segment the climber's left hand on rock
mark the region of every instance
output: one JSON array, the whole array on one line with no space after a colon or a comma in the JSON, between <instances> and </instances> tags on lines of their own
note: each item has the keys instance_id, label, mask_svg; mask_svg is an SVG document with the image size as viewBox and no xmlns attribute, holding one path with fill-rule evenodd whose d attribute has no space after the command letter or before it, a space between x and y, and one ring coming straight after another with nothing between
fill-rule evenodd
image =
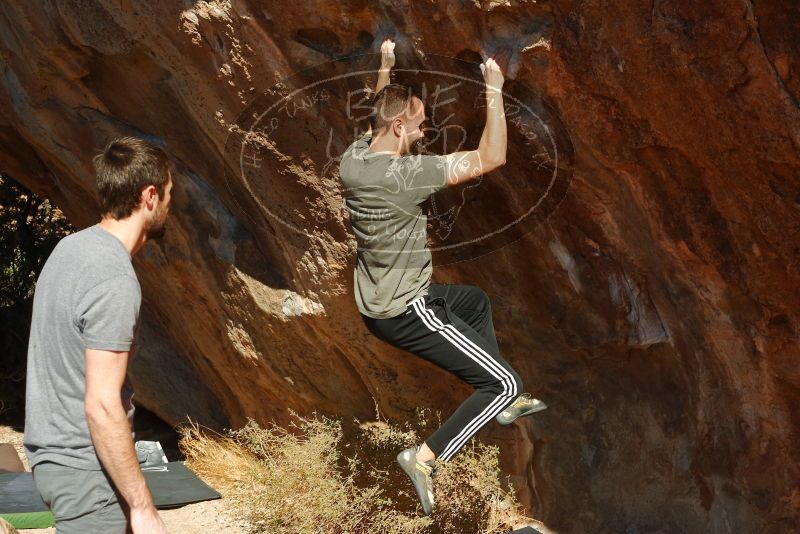
<instances>
[{"instance_id":1,"label":"climber's left hand on rock","mask_svg":"<svg viewBox=\"0 0 800 534\"><path fill-rule=\"evenodd\" d=\"M395 42L388 38L383 41L381 48L381 70L388 70L392 68L395 64L395 55L394 51L395 47Z\"/></svg>"}]
</instances>

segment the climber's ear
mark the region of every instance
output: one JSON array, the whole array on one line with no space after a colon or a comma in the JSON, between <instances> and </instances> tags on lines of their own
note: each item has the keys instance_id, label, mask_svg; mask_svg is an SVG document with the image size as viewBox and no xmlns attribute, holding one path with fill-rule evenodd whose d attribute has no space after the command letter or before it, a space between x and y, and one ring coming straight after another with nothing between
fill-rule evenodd
<instances>
[{"instance_id":1,"label":"climber's ear","mask_svg":"<svg viewBox=\"0 0 800 534\"><path fill-rule=\"evenodd\" d=\"M398 117L392 120L391 125L392 131L395 137L402 137L403 133L404 122L402 118Z\"/></svg>"}]
</instances>

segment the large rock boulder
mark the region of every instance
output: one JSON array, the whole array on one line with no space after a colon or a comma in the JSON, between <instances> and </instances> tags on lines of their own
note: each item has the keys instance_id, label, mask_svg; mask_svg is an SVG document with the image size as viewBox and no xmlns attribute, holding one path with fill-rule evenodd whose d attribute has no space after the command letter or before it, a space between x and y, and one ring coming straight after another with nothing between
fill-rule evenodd
<instances>
[{"instance_id":1,"label":"large rock boulder","mask_svg":"<svg viewBox=\"0 0 800 534\"><path fill-rule=\"evenodd\" d=\"M507 45L513 52L507 99L525 111L512 124L508 165L470 188L435 196L430 234L438 246L435 282L478 284L491 296L501 350L549 409L510 429L490 425L480 436L503 445L504 463L534 514L559 532L787 532L800 521L800 438L798 343L800 252L800 88L797 26L800 10L793 2L713 0L703 2L531 0L421 2L305 1L289 4L261 1L133 2L57 1L3 3L0 7L0 169L52 201L80 228L98 221L90 158L114 135L144 135L164 145L177 164L174 211L165 240L148 244L134 261L144 292L144 329L133 373L138 401L171 423L191 418L215 427L242 425L246 418L286 420L289 409L363 417L410 417L418 405L451 410L469 390L444 373L371 337L361 323L351 295L355 245L342 211L334 161L362 125L345 104L351 93L374 83L375 51L385 34L396 36L400 82L460 76L458 116L465 144L477 144L483 114L474 84L481 55Z\"/></svg>"}]
</instances>

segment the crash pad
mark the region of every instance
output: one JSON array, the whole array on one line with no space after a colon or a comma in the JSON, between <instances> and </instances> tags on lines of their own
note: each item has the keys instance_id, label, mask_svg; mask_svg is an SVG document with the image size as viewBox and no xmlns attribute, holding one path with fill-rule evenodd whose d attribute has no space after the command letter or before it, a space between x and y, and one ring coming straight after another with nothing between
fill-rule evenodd
<instances>
[{"instance_id":1,"label":"crash pad","mask_svg":"<svg viewBox=\"0 0 800 534\"><path fill-rule=\"evenodd\" d=\"M220 494L208 486L181 462L169 462L162 465L141 468L146 482L153 496L154 503L157 508L164 509L179 507L188 504L221 498ZM35 486L31 472L0 474L0 516L17 528L46 528L53 525L53 517L42 500Z\"/></svg>"}]
</instances>

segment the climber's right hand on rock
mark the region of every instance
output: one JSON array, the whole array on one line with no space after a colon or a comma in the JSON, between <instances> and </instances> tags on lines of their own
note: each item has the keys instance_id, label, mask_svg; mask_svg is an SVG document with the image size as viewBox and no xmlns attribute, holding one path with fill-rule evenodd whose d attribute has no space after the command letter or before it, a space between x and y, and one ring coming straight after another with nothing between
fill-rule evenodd
<instances>
[{"instance_id":1,"label":"climber's right hand on rock","mask_svg":"<svg viewBox=\"0 0 800 534\"><path fill-rule=\"evenodd\" d=\"M498 91L501 91L504 81L504 77L499 65L494 59L490 57L485 62L480 65L481 72L482 72L487 89Z\"/></svg>"}]
</instances>

